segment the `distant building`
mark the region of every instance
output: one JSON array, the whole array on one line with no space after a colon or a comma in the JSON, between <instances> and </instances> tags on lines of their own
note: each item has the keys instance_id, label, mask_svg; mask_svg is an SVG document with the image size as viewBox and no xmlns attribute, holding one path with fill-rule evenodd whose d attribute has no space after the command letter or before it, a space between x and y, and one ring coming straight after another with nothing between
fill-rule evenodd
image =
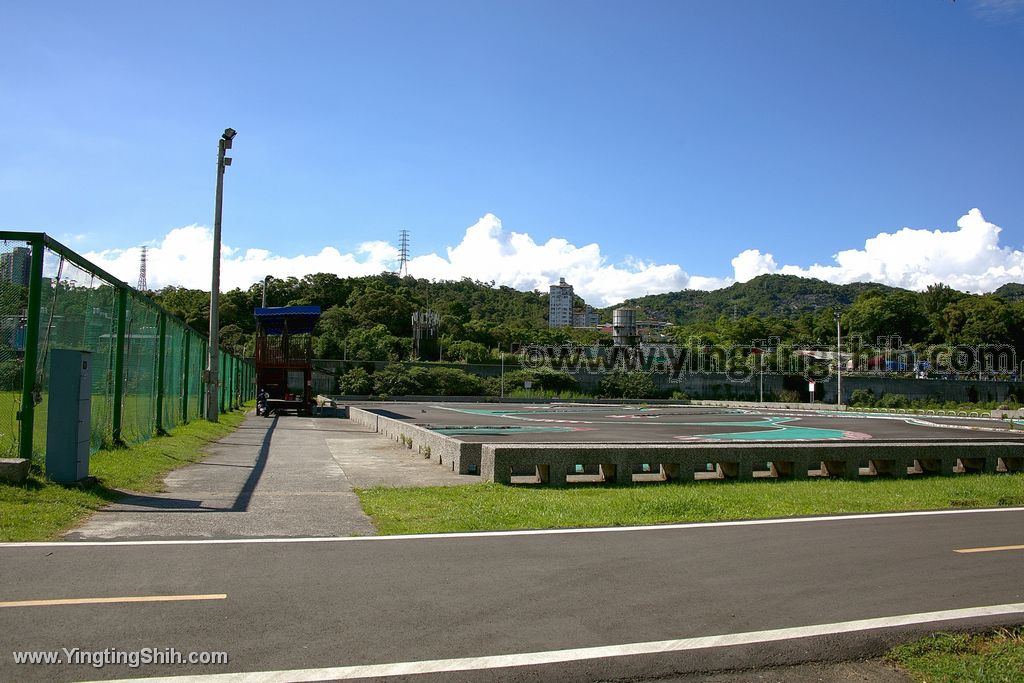
<instances>
[{"instance_id":1,"label":"distant building","mask_svg":"<svg viewBox=\"0 0 1024 683\"><path fill-rule=\"evenodd\" d=\"M31 249L24 247L15 247L10 253L0 253L0 279L20 285L25 286L29 286L31 253Z\"/></svg>"},{"instance_id":2,"label":"distant building","mask_svg":"<svg viewBox=\"0 0 1024 683\"><path fill-rule=\"evenodd\" d=\"M576 308L573 312L573 327L595 327L599 325L599 313L591 306L586 304L581 308Z\"/></svg>"},{"instance_id":3,"label":"distant building","mask_svg":"<svg viewBox=\"0 0 1024 683\"><path fill-rule=\"evenodd\" d=\"M573 286L566 283L564 278L560 278L559 284L550 286L549 293L549 327L553 328L562 327L572 327L574 322L573 315L574 294Z\"/></svg>"}]
</instances>

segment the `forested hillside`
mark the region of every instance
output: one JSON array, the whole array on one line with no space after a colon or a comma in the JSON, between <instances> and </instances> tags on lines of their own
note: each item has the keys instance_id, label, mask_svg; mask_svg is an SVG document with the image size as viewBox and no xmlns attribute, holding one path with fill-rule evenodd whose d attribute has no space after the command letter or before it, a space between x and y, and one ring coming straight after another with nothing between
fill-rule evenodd
<instances>
[{"instance_id":1,"label":"forested hillside","mask_svg":"<svg viewBox=\"0 0 1024 683\"><path fill-rule=\"evenodd\" d=\"M868 290L897 291L889 286L867 283L836 285L820 280L789 275L761 275L743 283L736 283L726 288L712 291L690 290L653 295L627 300L625 304L641 308L651 316L678 324L687 324L716 321L721 315L736 316L771 317L787 319L795 319L805 314L812 314L823 309L849 306L862 294Z\"/></svg>"},{"instance_id":2,"label":"forested hillside","mask_svg":"<svg viewBox=\"0 0 1024 683\"><path fill-rule=\"evenodd\" d=\"M920 293L869 283L834 285L823 281L784 275L766 275L716 291L686 291L648 296L626 302L641 308L640 317L674 322L668 330L670 338L682 343L694 337L725 344L746 344L771 337L794 343L828 343L835 340L834 311L841 310L844 335L858 334L867 342L895 334L908 344L948 343L967 344L997 343L1024 344L1024 284L1006 284L994 293L980 296L963 293L937 284ZM548 293L522 291L471 280L435 282L390 274L346 279L324 273L271 281L268 292L268 306L317 305L324 310L314 343L317 357L362 360L410 359L412 351L411 313L429 308L441 314L441 343L445 360L489 363L516 344L608 341L608 337L589 330L547 329ZM222 342L238 353L252 354L255 325L252 312L261 302L262 283L245 290L236 289L222 294L220 315ZM207 292L170 287L152 294L158 301L200 331L208 328L209 296ZM603 319L610 319L610 308L602 311Z\"/></svg>"}]
</instances>

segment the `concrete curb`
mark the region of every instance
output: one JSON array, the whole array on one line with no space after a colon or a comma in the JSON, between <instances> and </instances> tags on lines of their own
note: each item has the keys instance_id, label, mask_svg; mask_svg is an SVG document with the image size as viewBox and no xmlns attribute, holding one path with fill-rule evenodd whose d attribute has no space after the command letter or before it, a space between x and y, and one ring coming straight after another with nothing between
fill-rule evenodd
<instances>
[{"instance_id":1,"label":"concrete curb","mask_svg":"<svg viewBox=\"0 0 1024 683\"><path fill-rule=\"evenodd\" d=\"M483 444L464 442L416 425L381 415L372 409L349 407L349 418L358 424L372 428L375 432L401 443L436 462L441 465L449 466L455 472L462 474L479 474L481 465L481 448Z\"/></svg>"}]
</instances>

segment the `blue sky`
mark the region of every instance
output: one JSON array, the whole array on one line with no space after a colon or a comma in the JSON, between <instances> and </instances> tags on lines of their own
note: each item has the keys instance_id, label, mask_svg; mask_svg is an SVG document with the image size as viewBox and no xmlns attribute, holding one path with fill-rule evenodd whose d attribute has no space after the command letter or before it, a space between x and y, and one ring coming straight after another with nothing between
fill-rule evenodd
<instances>
[{"instance_id":1,"label":"blue sky","mask_svg":"<svg viewBox=\"0 0 1024 683\"><path fill-rule=\"evenodd\" d=\"M531 288L556 275L562 258L584 294L601 300L687 286L716 287L758 272L786 270L841 281L869 276L916 288L940 278L976 290L1019 279L1024 263L1024 3L1013 0L809 2L338 2L244 3L32 2L9 0L1 6L0 135L0 227L49 232L134 281L138 243L156 247L155 282L200 285L205 275L197 254L208 231L175 229L212 225L215 142L226 125L239 130L226 183L224 230L229 285L319 267L354 273L382 267L401 228L411 230L417 275L444 277L467 275ZM943 271L937 241L962 256L963 243L980 244L971 258ZM888 262L888 251L929 252L917 263ZM834 255L857 251L845 267Z\"/></svg>"}]
</instances>

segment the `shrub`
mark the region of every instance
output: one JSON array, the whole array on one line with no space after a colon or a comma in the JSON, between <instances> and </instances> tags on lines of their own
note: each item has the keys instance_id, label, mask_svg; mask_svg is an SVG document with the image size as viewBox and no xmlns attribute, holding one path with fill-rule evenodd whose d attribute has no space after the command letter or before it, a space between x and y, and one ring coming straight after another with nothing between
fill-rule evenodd
<instances>
[{"instance_id":1,"label":"shrub","mask_svg":"<svg viewBox=\"0 0 1024 683\"><path fill-rule=\"evenodd\" d=\"M526 381L531 382L531 390L548 391L559 393L578 391L579 387L577 380L568 373L546 368L538 368L530 370L518 370L505 373L505 383L506 393L510 390L523 389Z\"/></svg>"},{"instance_id":2,"label":"shrub","mask_svg":"<svg viewBox=\"0 0 1024 683\"><path fill-rule=\"evenodd\" d=\"M870 407L874 406L875 402L875 397L873 391L870 389L856 389L851 394L849 401L849 405L853 406Z\"/></svg>"},{"instance_id":3,"label":"shrub","mask_svg":"<svg viewBox=\"0 0 1024 683\"><path fill-rule=\"evenodd\" d=\"M780 402L789 403L797 403L801 402L801 396L799 391L791 389L785 389L779 392L778 398Z\"/></svg>"},{"instance_id":4,"label":"shrub","mask_svg":"<svg viewBox=\"0 0 1024 683\"><path fill-rule=\"evenodd\" d=\"M420 385L411 374L408 369L398 365L391 365L373 375L373 389L376 394L392 396L415 394L422 393Z\"/></svg>"},{"instance_id":5,"label":"shrub","mask_svg":"<svg viewBox=\"0 0 1024 683\"><path fill-rule=\"evenodd\" d=\"M372 380L368 372L362 368L354 368L339 377L338 382L339 389L342 394L357 395L364 395L370 393L373 385Z\"/></svg>"},{"instance_id":6,"label":"shrub","mask_svg":"<svg viewBox=\"0 0 1024 683\"><path fill-rule=\"evenodd\" d=\"M600 380L598 387L599 394L604 397L615 398L625 398L634 399L651 397L655 392L655 387L652 378L647 373L615 371L607 374Z\"/></svg>"},{"instance_id":7,"label":"shrub","mask_svg":"<svg viewBox=\"0 0 1024 683\"><path fill-rule=\"evenodd\" d=\"M423 393L433 395L458 396L476 396L485 394L485 382L478 376L459 369L442 367L434 368L413 368L413 376L417 379Z\"/></svg>"},{"instance_id":8,"label":"shrub","mask_svg":"<svg viewBox=\"0 0 1024 683\"><path fill-rule=\"evenodd\" d=\"M901 394L896 394L884 393L877 402L877 407L893 409L898 408L907 408L910 406L910 402L907 397Z\"/></svg>"}]
</instances>

